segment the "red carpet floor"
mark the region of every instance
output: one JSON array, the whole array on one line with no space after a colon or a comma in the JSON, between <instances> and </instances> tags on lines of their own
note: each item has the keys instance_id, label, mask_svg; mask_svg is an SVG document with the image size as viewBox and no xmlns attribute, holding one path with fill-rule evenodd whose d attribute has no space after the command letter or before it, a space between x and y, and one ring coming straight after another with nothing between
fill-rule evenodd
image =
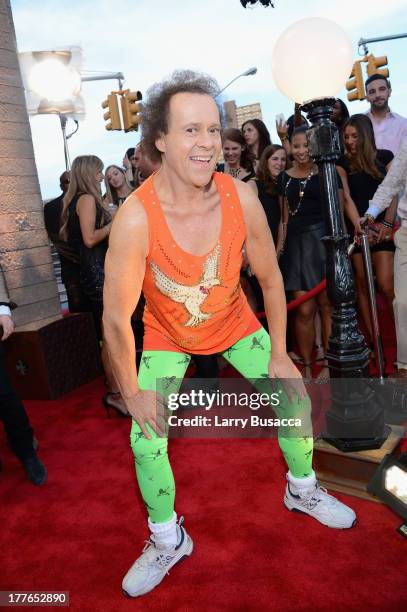
<instances>
[{"instance_id":1,"label":"red carpet floor","mask_svg":"<svg viewBox=\"0 0 407 612\"><path fill-rule=\"evenodd\" d=\"M285 468L275 440L172 440L171 457L177 483L177 511L185 516L185 525L196 543L192 558L178 565L155 591L138 600L128 600L121 595L121 578L140 552L147 535L145 512L137 492L128 437L130 422L117 418L107 419L99 401L103 389L99 379L54 402L25 402L40 443L40 455L49 470L49 482L41 488L34 487L26 480L19 464L7 449L5 439L0 440L3 470L0 475L1 511L0 589L70 591L71 611L94 611L150 610L159 611L219 610L334 611L407 610L407 543L395 530L403 521L385 506L340 495L357 512L359 521L356 527L347 531L330 530L311 518L288 512L282 504Z\"/></svg>"}]
</instances>

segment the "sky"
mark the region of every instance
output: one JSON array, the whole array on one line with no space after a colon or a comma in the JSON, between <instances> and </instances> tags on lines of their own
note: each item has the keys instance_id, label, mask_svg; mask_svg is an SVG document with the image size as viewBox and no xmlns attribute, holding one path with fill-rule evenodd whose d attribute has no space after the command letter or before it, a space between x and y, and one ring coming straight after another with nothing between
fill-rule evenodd
<instances>
[{"instance_id":1,"label":"sky","mask_svg":"<svg viewBox=\"0 0 407 612\"><path fill-rule=\"evenodd\" d=\"M280 92L273 81L271 62L274 45L281 33L295 21L308 17L324 17L336 21L346 32L352 41L355 60L359 58L357 41L361 38L370 38L407 32L407 14L404 0L328 0L275 0L275 8L265 8L260 4L245 10L237 0L122 0L118 3L111 0L72 0L68 3L56 0L11 0L19 52L48 50L80 46L84 52L82 71L123 72L125 78L124 87L145 94L149 86L169 75L175 70L187 68L205 72L216 78L221 87L252 66L257 66L257 74L239 79L224 92L223 100L235 100L238 106L257 102L261 103L263 118L271 133L273 141L278 142L275 130L275 116L281 112L287 117L293 113L293 103ZM79 131L68 141L71 160L82 154L95 154L102 158L106 166L112 163L121 165L125 150L139 142L140 133L109 132L105 130L101 103L111 91L117 89L117 81L98 81L82 83L82 92L87 114L80 124ZM58 118L53 115L37 115L30 118L35 155L43 199L59 195L59 176L64 169L63 141ZM387 55L393 91L390 108L407 117L407 84L405 65L407 38L370 44L368 50L376 56ZM351 114L368 110L367 102L347 103ZM76 125L68 120L67 133L72 132ZM346 89L337 94L346 102Z\"/></svg>"}]
</instances>

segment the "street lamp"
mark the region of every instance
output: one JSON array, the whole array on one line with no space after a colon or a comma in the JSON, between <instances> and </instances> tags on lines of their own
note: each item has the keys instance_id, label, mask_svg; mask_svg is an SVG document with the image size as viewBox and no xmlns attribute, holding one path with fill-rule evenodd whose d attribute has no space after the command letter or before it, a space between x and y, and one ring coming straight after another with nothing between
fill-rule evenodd
<instances>
[{"instance_id":1,"label":"street lamp","mask_svg":"<svg viewBox=\"0 0 407 612\"><path fill-rule=\"evenodd\" d=\"M340 156L339 134L335 125L330 118L336 95L343 86L351 71L353 60L351 43L344 31L334 22L320 18L309 18L294 23L279 38L274 48L272 64L273 74L278 87L288 97L301 104L311 123L307 135L310 154L318 166L327 237L324 238L327 252L326 274L328 296L333 306L332 329L327 355L331 376L331 405L326 418L326 440L344 452L380 448L387 435L387 430L384 424L384 412L377 397L370 385L364 379L368 379L369 350L358 327L355 305L356 295L352 267L347 251L348 237L343 228L339 199L335 162Z\"/></svg>"},{"instance_id":2,"label":"street lamp","mask_svg":"<svg viewBox=\"0 0 407 612\"><path fill-rule=\"evenodd\" d=\"M257 73L257 67L253 67L249 69L233 78L230 82L221 89L216 96L217 97L227 88L234 82L238 79L244 76L248 76L253 75Z\"/></svg>"}]
</instances>

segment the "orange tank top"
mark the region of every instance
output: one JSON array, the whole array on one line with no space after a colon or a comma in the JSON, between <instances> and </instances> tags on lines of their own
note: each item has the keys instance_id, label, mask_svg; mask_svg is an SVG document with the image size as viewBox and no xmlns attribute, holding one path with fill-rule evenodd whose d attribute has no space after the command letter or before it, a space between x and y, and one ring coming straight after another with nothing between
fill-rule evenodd
<instances>
[{"instance_id":1,"label":"orange tank top","mask_svg":"<svg viewBox=\"0 0 407 612\"><path fill-rule=\"evenodd\" d=\"M214 180L220 196L221 210L221 227L218 242L207 255L197 256L183 250L174 240L154 188L153 176L149 177L135 193L146 211L149 230L149 250L146 260L146 270L142 289L146 302L143 319L145 329L143 350L157 350L176 351L197 354L210 354L222 352L243 337L257 331L261 326L250 307L240 285L240 271L242 263L242 250L246 237L246 229L240 202L232 178L228 175L214 172Z\"/></svg>"}]
</instances>

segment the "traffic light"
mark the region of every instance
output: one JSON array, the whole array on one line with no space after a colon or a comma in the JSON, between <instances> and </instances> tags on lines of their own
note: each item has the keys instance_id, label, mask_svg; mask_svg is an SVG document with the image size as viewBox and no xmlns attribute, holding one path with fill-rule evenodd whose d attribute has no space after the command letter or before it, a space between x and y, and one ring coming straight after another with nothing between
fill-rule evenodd
<instances>
[{"instance_id":1,"label":"traffic light","mask_svg":"<svg viewBox=\"0 0 407 612\"><path fill-rule=\"evenodd\" d=\"M132 92L126 89L121 96L121 105L123 122L124 132L134 131L133 130L137 131L138 127L141 122L140 109L141 111L141 105L136 103L142 99L142 95L140 91Z\"/></svg>"},{"instance_id":2,"label":"traffic light","mask_svg":"<svg viewBox=\"0 0 407 612\"><path fill-rule=\"evenodd\" d=\"M107 122L105 126L105 130L121 130L121 124L119 108L117 96L113 92L107 96L107 99L102 103L101 107L108 110L103 116Z\"/></svg>"},{"instance_id":3,"label":"traffic light","mask_svg":"<svg viewBox=\"0 0 407 612\"><path fill-rule=\"evenodd\" d=\"M349 79L346 84L346 88L350 93L346 94L349 101L362 100L366 98L365 92L363 76L362 71L361 60L357 60L353 65L353 68Z\"/></svg>"},{"instance_id":4,"label":"traffic light","mask_svg":"<svg viewBox=\"0 0 407 612\"><path fill-rule=\"evenodd\" d=\"M382 66L386 66L388 62L387 56L376 57L372 54L370 54L366 57L367 65L367 73L369 77L375 74L379 74L387 78L389 77L389 72L388 68L381 68Z\"/></svg>"}]
</instances>

